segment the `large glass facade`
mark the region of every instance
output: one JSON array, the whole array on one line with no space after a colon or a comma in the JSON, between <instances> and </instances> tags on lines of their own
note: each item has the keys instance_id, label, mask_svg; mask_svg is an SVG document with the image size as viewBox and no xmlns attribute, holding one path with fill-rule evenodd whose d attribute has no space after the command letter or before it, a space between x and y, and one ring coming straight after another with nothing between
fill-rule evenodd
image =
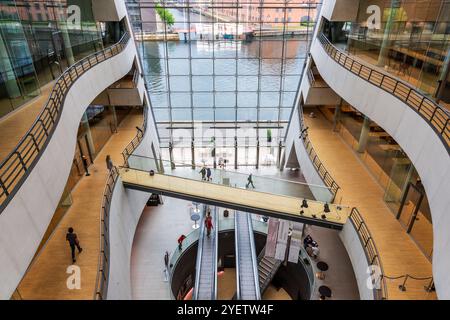
<instances>
[{"instance_id":1,"label":"large glass facade","mask_svg":"<svg viewBox=\"0 0 450 320\"><path fill-rule=\"evenodd\" d=\"M301 78L303 69L320 3L315 1L166 1L160 1L157 7L154 1L127 1L138 44L146 80L163 148L171 148L174 160L178 162L202 162L213 165L221 160L230 165L275 165L282 152L282 142ZM164 16L173 18L164 22Z\"/></svg>"},{"instance_id":2,"label":"large glass facade","mask_svg":"<svg viewBox=\"0 0 450 320\"><path fill-rule=\"evenodd\" d=\"M40 88L58 77L70 65L91 53L102 49L102 35L100 25L94 21L91 0L59 0L43 1L5 0L0 2L0 117L12 111L40 93Z\"/></svg>"},{"instance_id":3,"label":"large glass facade","mask_svg":"<svg viewBox=\"0 0 450 320\"><path fill-rule=\"evenodd\" d=\"M450 49L450 1L446 0L360 0L357 22L340 23L328 23L324 30L330 40L355 55L407 81L425 93L448 106L450 102L450 82L449 69L450 57L448 53Z\"/></svg>"},{"instance_id":4,"label":"large glass facade","mask_svg":"<svg viewBox=\"0 0 450 320\"><path fill-rule=\"evenodd\" d=\"M418 173L412 162L396 141L376 123L345 101L338 106L327 106L319 107L320 113L330 121L336 123L335 129L352 149L374 178L384 190L384 200L391 211L395 215L423 252L427 258L431 260L433 239L431 211L429 205L427 196L423 187ZM305 113L316 109L305 108ZM336 108L340 110L336 114Z\"/></svg>"}]
</instances>

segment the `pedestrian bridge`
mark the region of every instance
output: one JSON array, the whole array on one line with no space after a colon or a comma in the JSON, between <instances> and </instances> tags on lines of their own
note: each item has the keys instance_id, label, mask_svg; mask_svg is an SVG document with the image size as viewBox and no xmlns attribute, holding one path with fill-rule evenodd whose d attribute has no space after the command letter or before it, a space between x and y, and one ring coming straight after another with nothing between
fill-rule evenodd
<instances>
[{"instance_id":1,"label":"pedestrian bridge","mask_svg":"<svg viewBox=\"0 0 450 320\"><path fill-rule=\"evenodd\" d=\"M128 167L123 167L118 170L125 188L160 194L168 196L242 211L315 225L335 229L342 229L350 213L350 208L332 204L326 205L327 199L318 200L310 199L306 200L307 207L302 206L303 201L307 196L311 197L310 188L323 188L321 187L270 177L252 175L255 188L246 188L247 179L248 175L237 172L211 168L212 174L212 181L202 181L199 171L202 167L175 167L173 163L157 161L151 158L132 155L128 160ZM153 169L153 175L149 174ZM328 210L324 207L328 206Z\"/></svg>"}]
</instances>

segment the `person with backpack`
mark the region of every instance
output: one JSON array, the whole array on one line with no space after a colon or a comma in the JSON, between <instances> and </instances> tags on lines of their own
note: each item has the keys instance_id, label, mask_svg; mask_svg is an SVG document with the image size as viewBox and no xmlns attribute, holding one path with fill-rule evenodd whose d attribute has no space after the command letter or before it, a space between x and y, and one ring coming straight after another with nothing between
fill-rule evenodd
<instances>
[{"instance_id":1,"label":"person with backpack","mask_svg":"<svg viewBox=\"0 0 450 320\"><path fill-rule=\"evenodd\" d=\"M253 183L252 174L250 174L247 179L248 183L247 181L246 188L250 187L248 186L251 185L254 189L255 187Z\"/></svg>"}]
</instances>

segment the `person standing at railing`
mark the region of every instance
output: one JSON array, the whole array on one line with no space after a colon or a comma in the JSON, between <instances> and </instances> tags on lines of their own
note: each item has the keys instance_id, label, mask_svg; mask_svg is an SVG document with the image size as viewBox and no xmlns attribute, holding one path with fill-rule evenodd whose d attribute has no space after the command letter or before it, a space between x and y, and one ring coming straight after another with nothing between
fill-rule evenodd
<instances>
[{"instance_id":1,"label":"person standing at railing","mask_svg":"<svg viewBox=\"0 0 450 320\"><path fill-rule=\"evenodd\" d=\"M111 171L113 167L114 166L111 158L110 155L107 155L106 158L106 163L108 171Z\"/></svg>"},{"instance_id":2,"label":"person standing at railing","mask_svg":"<svg viewBox=\"0 0 450 320\"><path fill-rule=\"evenodd\" d=\"M68 228L68 232L66 235L66 241L68 241L71 249L72 262L74 263L76 262L75 255L75 247L77 247L79 253L81 253L83 249L81 247L76 233L74 233L74 229L71 227Z\"/></svg>"},{"instance_id":3,"label":"person standing at railing","mask_svg":"<svg viewBox=\"0 0 450 320\"><path fill-rule=\"evenodd\" d=\"M177 242L178 240L178 247L181 252L182 249L182 244L184 240L186 237L183 233L178 239Z\"/></svg>"}]
</instances>

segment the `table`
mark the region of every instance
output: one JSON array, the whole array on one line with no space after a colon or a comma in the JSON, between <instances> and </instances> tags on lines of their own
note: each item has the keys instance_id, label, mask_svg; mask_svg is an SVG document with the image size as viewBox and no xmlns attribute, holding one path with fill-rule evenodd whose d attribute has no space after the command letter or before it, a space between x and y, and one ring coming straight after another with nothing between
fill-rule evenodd
<instances>
[{"instance_id":1,"label":"table","mask_svg":"<svg viewBox=\"0 0 450 320\"><path fill-rule=\"evenodd\" d=\"M328 264L322 261L319 261L317 264L317 268L321 271L319 272L318 272L316 276L321 280L324 280L325 278L325 274L323 273L329 269L329 268Z\"/></svg>"},{"instance_id":2,"label":"table","mask_svg":"<svg viewBox=\"0 0 450 320\"><path fill-rule=\"evenodd\" d=\"M321 286L320 285L319 290L318 288L322 300L326 299L324 298L326 297L330 298L332 294L332 293L331 289L327 286L323 286L325 285Z\"/></svg>"}]
</instances>

